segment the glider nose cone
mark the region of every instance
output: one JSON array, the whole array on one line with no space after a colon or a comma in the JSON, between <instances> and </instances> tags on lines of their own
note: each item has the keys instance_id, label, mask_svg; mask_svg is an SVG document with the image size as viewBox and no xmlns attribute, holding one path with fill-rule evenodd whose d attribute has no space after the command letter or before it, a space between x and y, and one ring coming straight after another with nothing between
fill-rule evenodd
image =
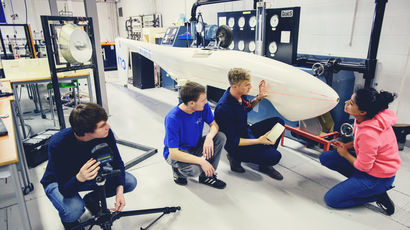
<instances>
[{"instance_id":1,"label":"glider nose cone","mask_svg":"<svg viewBox=\"0 0 410 230\"><path fill-rule=\"evenodd\" d=\"M338 104L340 100L340 98L336 91L332 88L329 86L327 86L327 93L323 95L327 96L322 99L326 99L330 102L328 103L331 103L333 107L332 108Z\"/></svg>"},{"instance_id":2,"label":"glider nose cone","mask_svg":"<svg viewBox=\"0 0 410 230\"><path fill-rule=\"evenodd\" d=\"M336 107L340 100L340 98L336 91L332 88L326 84L323 84L321 88L322 88L321 93L322 97L318 100L321 100L325 103L320 103L317 105L321 107L318 110L319 115L318 113L316 116L319 116L329 111L335 107Z\"/></svg>"},{"instance_id":3,"label":"glider nose cone","mask_svg":"<svg viewBox=\"0 0 410 230\"><path fill-rule=\"evenodd\" d=\"M340 100L339 96L336 91L324 83L320 82L318 86L310 87L306 85L300 87L289 89L285 92L277 92L269 97L280 114L290 121L295 121L304 120L319 116L331 110L338 104Z\"/></svg>"}]
</instances>

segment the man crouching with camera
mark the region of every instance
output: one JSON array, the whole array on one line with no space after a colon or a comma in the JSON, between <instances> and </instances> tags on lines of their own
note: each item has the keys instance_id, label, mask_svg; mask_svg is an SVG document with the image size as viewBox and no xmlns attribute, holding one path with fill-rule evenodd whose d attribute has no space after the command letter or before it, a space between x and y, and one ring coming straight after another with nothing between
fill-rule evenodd
<instances>
[{"instance_id":1,"label":"man crouching with camera","mask_svg":"<svg viewBox=\"0 0 410 230\"><path fill-rule=\"evenodd\" d=\"M58 211L62 222L65 228L69 229L79 223L78 220L85 211L84 206L95 216L101 209L96 191L97 185L95 179L101 167L100 162L95 159L92 154L94 147L105 142L111 150L112 160L110 164L113 168L121 171L120 175L106 178L105 188L107 197L116 196L115 201L115 208L111 209L113 211L121 211L125 205L124 193L130 192L135 189L137 182L136 178L129 173L125 172L124 164L119 153L114 136L107 121L108 117L104 109L97 104L91 103L77 105L72 111L69 118L71 128L63 129L52 137L49 142L48 153L49 158L46 170L41 181L47 196ZM93 190L81 198L78 192Z\"/></svg>"}]
</instances>

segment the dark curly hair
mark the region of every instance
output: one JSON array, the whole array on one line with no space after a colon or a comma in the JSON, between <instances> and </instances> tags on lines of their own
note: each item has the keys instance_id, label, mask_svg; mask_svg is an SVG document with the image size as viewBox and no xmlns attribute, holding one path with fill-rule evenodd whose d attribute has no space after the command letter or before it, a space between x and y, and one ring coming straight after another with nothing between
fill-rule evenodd
<instances>
[{"instance_id":1,"label":"dark curly hair","mask_svg":"<svg viewBox=\"0 0 410 230\"><path fill-rule=\"evenodd\" d=\"M366 117L370 119L372 118L380 112L388 108L388 105L396 98L396 94L385 91L380 91L379 93L376 89L368 87L369 88L361 88L356 90L355 95L356 93L355 99L356 103L358 106L359 110L367 112Z\"/></svg>"}]
</instances>

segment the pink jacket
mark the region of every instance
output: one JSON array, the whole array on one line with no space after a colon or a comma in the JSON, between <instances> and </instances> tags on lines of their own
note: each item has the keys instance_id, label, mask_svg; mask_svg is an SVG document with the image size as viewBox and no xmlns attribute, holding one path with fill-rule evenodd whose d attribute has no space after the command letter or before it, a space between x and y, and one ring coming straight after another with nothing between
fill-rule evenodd
<instances>
[{"instance_id":1,"label":"pink jacket","mask_svg":"<svg viewBox=\"0 0 410 230\"><path fill-rule=\"evenodd\" d=\"M375 177L382 178L386 178L394 176L398 170L401 164L401 160L398 151L398 147L396 137L392 127L397 121L397 115L391 110L387 109L380 112L372 119L364 121L359 124L355 122L355 132L354 147L356 152L357 158L354 163L354 167Z\"/></svg>"}]
</instances>

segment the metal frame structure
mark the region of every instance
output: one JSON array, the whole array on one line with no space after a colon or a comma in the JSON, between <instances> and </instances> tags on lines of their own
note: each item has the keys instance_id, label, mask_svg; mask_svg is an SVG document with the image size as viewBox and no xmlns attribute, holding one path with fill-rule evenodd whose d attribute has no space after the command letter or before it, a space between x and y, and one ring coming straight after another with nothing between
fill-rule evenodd
<instances>
[{"instance_id":1,"label":"metal frame structure","mask_svg":"<svg viewBox=\"0 0 410 230\"><path fill-rule=\"evenodd\" d=\"M193 4L191 10L191 16L190 20L191 34L193 40L197 40L197 44L199 44L199 41L197 37L196 24L198 23L196 15L197 8L200 6L214 4L229 2L238 1L240 0L206 0L204 1L198 1ZM254 0L255 2L258 0Z\"/></svg>"},{"instance_id":2,"label":"metal frame structure","mask_svg":"<svg viewBox=\"0 0 410 230\"><path fill-rule=\"evenodd\" d=\"M326 80L328 84L332 82L333 75L332 74L333 72L337 72L341 70L356 71L363 74L363 78L365 79L365 86L370 87L375 76L375 72L377 64L377 55L384 15L386 4L389 0L375 0L375 7L373 20L372 27L369 44L367 57L364 62L342 62L340 59L334 58L327 60L310 59L306 57L302 57L297 59L297 65L300 66L312 67L315 63L321 63L328 69L327 73ZM227 2L236 1L238 0L207 0L205 1L199 1L194 3L191 10L191 16L190 20L191 24L191 31L195 31L196 15L196 11L199 6ZM257 9L258 0L254 0L254 9ZM196 39L196 33L192 32L193 39Z\"/></svg>"},{"instance_id":3,"label":"metal frame structure","mask_svg":"<svg viewBox=\"0 0 410 230\"><path fill-rule=\"evenodd\" d=\"M30 26L27 24L0 24L0 27L21 27L21 25L24 29L27 43L30 53L30 58L36 58L36 54L35 50L32 36ZM7 56L6 47L5 48L4 39L0 28L0 34L1 44L5 58L6 60Z\"/></svg>"},{"instance_id":4,"label":"metal frame structure","mask_svg":"<svg viewBox=\"0 0 410 230\"><path fill-rule=\"evenodd\" d=\"M144 154L137 157L131 160L125 164L125 170L126 170L132 167L148 158L152 156L156 153L158 152L157 149L150 147L138 144L120 139L118 139L116 140L117 144L118 144L141 150L146 152Z\"/></svg>"},{"instance_id":5,"label":"metal frame structure","mask_svg":"<svg viewBox=\"0 0 410 230\"><path fill-rule=\"evenodd\" d=\"M49 64L54 93L54 97L56 104L58 120L59 120L60 129L66 128L62 106L60 90L59 89L59 82L57 76L57 72L63 72L84 69L93 69L94 85L95 87L97 103L100 105L102 105L100 82L97 65L96 53L94 35L93 22L91 17L77 17L55 16L46 16L42 15L41 19L43 31ZM55 25L64 25L64 22L72 22L75 24L82 22L81 26L84 26L85 30L88 34L92 45L92 53L91 64L83 65L75 65L73 66L68 63L64 63L66 67L57 68L56 65L60 63L58 55L57 36L54 29Z\"/></svg>"},{"instance_id":6,"label":"metal frame structure","mask_svg":"<svg viewBox=\"0 0 410 230\"><path fill-rule=\"evenodd\" d=\"M23 189L23 194L26 195L35 189L32 182L30 181L28 169L24 148L22 140L20 133L18 129L18 126L15 114L16 114L15 107L14 103L19 103L15 101L12 104L11 108L13 116L13 123L15 132L16 140L16 144L18 155L20 162L17 166L18 171L20 171L23 184L22 191Z\"/></svg>"},{"instance_id":7,"label":"metal frame structure","mask_svg":"<svg viewBox=\"0 0 410 230\"><path fill-rule=\"evenodd\" d=\"M323 144L323 151L328 151L330 148L331 142L330 140L333 140L339 137L339 132L336 131L317 136L304 131L299 128L297 128L287 125L285 125L285 129L297 134L308 139L313 142ZM280 143L282 147L284 144L284 140L285 132L283 132L281 136L281 140ZM306 142L306 147L308 147L309 142Z\"/></svg>"},{"instance_id":8,"label":"metal frame structure","mask_svg":"<svg viewBox=\"0 0 410 230\"><path fill-rule=\"evenodd\" d=\"M77 17L55 16L41 16L41 19L49 64L53 87L54 93L54 98L56 103L58 119L59 121L60 129L66 128L62 106L59 85L59 81L57 77L57 73L75 70L86 69L93 69L94 84L96 93L97 104L102 106L102 102L100 84L99 76L98 72L96 50L94 36L93 21L91 17ZM83 65L77 65L73 66L68 63L61 63L58 54L58 48L57 35L54 28L58 25L64 25L64 22L72 22L75 24L82 22L85 30L88 34L92 45L92 53L91 64ZM116 143L144 151L145 153L126 163L126 170L133 166L157 153L157 149L123 140L118 139ZM58 68L57 69L56 64L65 64L67 67Z\"/></svg>"}]
</instances>

